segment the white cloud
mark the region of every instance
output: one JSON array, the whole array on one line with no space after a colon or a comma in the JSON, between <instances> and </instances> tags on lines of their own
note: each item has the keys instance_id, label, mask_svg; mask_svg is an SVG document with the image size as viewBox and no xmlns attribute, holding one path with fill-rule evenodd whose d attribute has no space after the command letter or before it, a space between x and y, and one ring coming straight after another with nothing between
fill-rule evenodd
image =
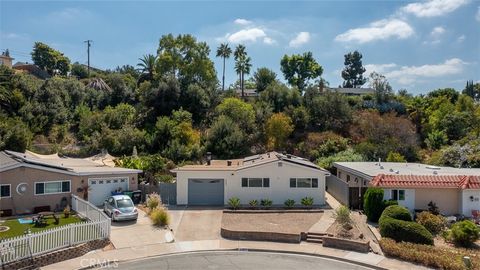
<instances>
[{"instance_id":1,"label":"white cloud","mask_svg":"<svg viewBox=\"0 0 480 270\"><path fill-rule=\"evenodd\" d=\"M446 14L452 12L463 5L467 4L470 0L427 0L429 1L421 2L411 3L401 8L401 10L407 13L413 14L418 17L432 17L441 16Z\"/></svg>"},{"instance_id":2,"label":"white cloud","mask_svg":"<svg viewBox=\"0 0 480 270\"><path fill-rule=\"evenodd\" d=\"M289 46L292 47L299 47L304 44L309 42L310 40L310 33L308 32L299 32L296 37L289 42Z\"/></svg>"},{"instance_id":3,"label":"white cloud","mask_svg":"<svg viewBox=\"0 0 480 270\"><path fill-rule=\"evenodd\" d=\"M437 38L443 34L444 32L445 34L445 29L442 27L439 26L434 28L433 29L430 34L432 37Z\"/></svg>"},{"instance_id":4,"label":"white cloud","mask_svg":"<svg viewBox=\"0 0 480 270\"><path fill-rule=\"evenodd\" d=\"M364 66L366 70L366 74L371 74L369 73L376 72L382 74L386 73L388 71L397 66L395 63L391 63L387 64L370 64L364 65Z\"/></svg>"},{"instance_id":5,"label":"white cloud","mask_svg":"<svg viewBox=\"0 0 480 270\"><path fill-rule=\"evenodd\" d=\"M385 40L390 38L394 38L403 39L407 38L414 34L414 30L407 22L397 19L384 19L370 23L368 27L358 28L351 29L344 33L336 36L335 40L342 42L356 42L361 44L370 42L378 40Z\"/></svg>"},{"instance_id":6,"label":"white cloud","mask_svg":"<svg viewBox=\"0 0 480 270\"><path fill-rule=\"evenodd\" d=\"M368 74L374 71L385 75L387 79L392 80L404 85L413 83L416 81L426 78L431 78L442 77L450 75L460 74L467 63L458 58L451 58L440 64L429 64L418 66L399 66L393 63L376 65L376 64L365 65Z\"/></svg>"},{"instance_id":7,"label":"white cloud","mask_svg":"<svg viewBox=\"0 0 480 270\"><path fill-rule=\"evenodd\" d=\"M263 42L266 44L271 45L276 43L277 42L273 39L269 37L264 37Z\"/></svg>"},{"instance_id":8,"label":"white cloud","mask_svg":"<svg viewBox=\"0 0 480 270\"><path fill-rule=\"evenodd\" d=\"M457 38L457 42L460 43L462 43L466 38L466 36L462 34L463 35L461 35Z\"/></svg>"},{"instance_id":9,"label":"white cloud","mask_svg":"<svg viewBox=\"0 0 480 270\"><path fill-rule=\"evenodd\" d=\"M245 19L239 18L234 21L235 24L244 25L248 25L252 24L252 21L247 20Z\"/></svg>"},{"instance_id":10,"label":"white cloud","mask_svg":"<svg viewBox=\"0 0 480 270\"><path fill-rule=\"evenodd\" d=\"M267 36L264 30L263 30L259 28L249 28L247 29L243 29L239 31L232 34L228 34L226 35L226 39L230 42L234 43L251 42L255 42L259 39L264 38Z\"/></svg>"}]
</instances>

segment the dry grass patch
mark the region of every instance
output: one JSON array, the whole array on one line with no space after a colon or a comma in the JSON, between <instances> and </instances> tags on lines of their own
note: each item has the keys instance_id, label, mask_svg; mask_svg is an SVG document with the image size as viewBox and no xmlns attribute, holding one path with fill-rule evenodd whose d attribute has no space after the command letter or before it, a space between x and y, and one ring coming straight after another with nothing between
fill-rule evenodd
<instances>
[{"instance_id":1,"label":"dry grass patch","mask_svg":"<svg viewBox=\"0 0 480 270\"><path fill-rule=\"evenodd\" d=\"M461 270L466 269L463 263L462 258L465 256L470 256L472 263L472 269L480 269L480 252L479 250L448 247L434 247L436 246L418 244L403 242L395 242L394 240L387 238L380 239L380 245L385 255L416 263L437 269L456 270Z\"/></svg>"},{"instance_id":2,"label":"dry grass patch","mask_svg":"<svg viewBox=\"0 0 480 270\"><path fill-rule=\"evenodd\" d=\"M273 212L271 213L223 213L222 222L222 228L233 231L269 232L296 234L308 231L321 217L324 213L309 213L307 212L303 213Z\"/></svg>"}]
</instances>

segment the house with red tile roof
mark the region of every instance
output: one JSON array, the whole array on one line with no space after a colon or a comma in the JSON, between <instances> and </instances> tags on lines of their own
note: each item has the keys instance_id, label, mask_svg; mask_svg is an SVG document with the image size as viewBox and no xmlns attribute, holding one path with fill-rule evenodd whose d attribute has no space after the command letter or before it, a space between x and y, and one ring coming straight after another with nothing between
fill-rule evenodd
<instances>
[{"instance_id":1,"label":"house with red tile roof","mask_svg":"<svg viewBox=\"0 0 480 270\"><path fill-rule=\"evenodd\" d=\"M441 167L415 163L377 162L338 162L334 164L337 170L337 179L344 182L353 190L357 190L356 194L359 194L359 189L363 193L369 186L378 187L384 189L384 200L396 200L401 205L406 206L410 211L428 209L428 203L433 202L438 206L441 213L447 215L462 214L466 216L472 216L472 210L480 210L480 169ZM363 198L362 193L360 198Z\"/></svg>"}]
</instances>

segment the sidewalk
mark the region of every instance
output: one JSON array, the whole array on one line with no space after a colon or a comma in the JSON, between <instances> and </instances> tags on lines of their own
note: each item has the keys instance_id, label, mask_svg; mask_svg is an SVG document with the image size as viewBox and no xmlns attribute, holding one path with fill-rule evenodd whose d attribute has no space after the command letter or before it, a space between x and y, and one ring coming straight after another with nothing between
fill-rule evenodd
<instances>
[{"instance_id":1,"label":"sidewalk","mask_svg":"<svg viewBox=\"0 0 480 270\"><path fill-rule=\"evenodd\" d=\"M377 268L392 269L429 269L409 263L388 258L372 253L367 254L347 251L323 247L322 245L308 243L294 244L269 242L237 241L222 239L220 240L182 241L183 242L168 243L147 245L140 247L124 248L106 251L95 251L80 257L44 267L41 269L52 269L81 269L95 264L104 266L111 262L119 263L134 260L156 256L182 252L222 250L237 250L246 251L250 250L261 251L273 251L293 253L300 253L327 257L335 259L351 261L370 265Z\"/></svg>"}]
</instances>

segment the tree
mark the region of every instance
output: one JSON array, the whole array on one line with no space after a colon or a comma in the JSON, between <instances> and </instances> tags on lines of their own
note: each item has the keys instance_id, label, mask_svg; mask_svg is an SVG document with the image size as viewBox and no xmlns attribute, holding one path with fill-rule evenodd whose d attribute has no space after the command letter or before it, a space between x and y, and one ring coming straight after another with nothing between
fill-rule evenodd
<instances>
[{"instance_id":1,"label":"tree","mask_svg":"<svg viewBox=\"0 0 480 270\"><path fill-rule=\"evenodd\" d=\"M343 83L343 88L355 88L360 87L366 83L367 79L363 77L363 73L366 71L362 64L362 54L356 51L344 55L344 63L345 67L342 72L342 77L345 81Z\"/></svg>"},{"instance_id":2,"label":"tree","mask_svg":"<svg viewBox=\"0 0 480 270\"><path fill-rule=\"evenodd\" d=\"M200 42L193 36L188 34L175 37L171 34L160 37L159 46L157 50L157 56L158 58L156 68L157 73L167 77L172 76L176 78L179 82L181 87L181 97L186 91L189 84L196 83L202 84L206 86L215 86L217 82L217 75L214 67L214 63L209 58L210 49L206 42Z\"/></svg>"},{"instance_id":3,"label":"tree","mask_svg":"<svg viewBox=\"0 0 480 270\"><path fill-rule=\"evenodd\" d=\"M247 56L246 49L245 51L245 46L240 44L236 48L234 53L235 61L236 61L235 66L235 70L239 76L241 90L242 92L242 99L244 96L244 74L248 74L250 73L251 65L250 60L251 62L251 58Z\"/></svg>"},{"instance_id":4,"label":"tree","mask_svg":"<svg viewBox=\"0 0 480 270\"><path fill-rule=\"evenodd\" d=\"M43 43L39 42L35 42L33 50L31 54L32 55L32 59L35 64L42 69L46 70L50 75L54 75L57 71L61 75L66 75L70 69L70 60L61 52L54 49Z\"/></svg>"},{"instance_id":5,"label":"tree","mask_svg":"<svg viewBox=\"0 0 480 270\"><path fill-rule=\"evenodd\" d=\"M391 151L392 152L389 152L387 157L386 160L388 162L406 162L405 157L399 153Z\"/></svg>"},{"instance_id":6,"label":"tree","mask_svg":"<svg viewBox=\"0 0 480 270\"><path fill-rule=\"evenodd\" d=\"M236 158L240 157L248 152L248 142L246 139L247 137L244 132L240 129L239 125L227 116L222 115L217 118L208 131L206 146L206 149L214 154L216 157L225 159L232 158Z\"/></svg>"},{"instance_id":7,"label":"tree","mask_svg":"<svg viewBox=\"0 0 480 270\"><path fill-rule=\"evenodd\" d=\"M258 70L254 72L253 76L256 86L256 90L259 94L260 93L266 89L270 84L276 81L276 73L271 70L265 67L257 69Z\"/></svg>"},{"instance_id":8,"label":"tree","mask_svg":"<svg viewBox=\"0 0 480 270\"><path fill-rule=\"evenodd\" d=\"M307 106L313 126L318 127L322 130L332 130L341 133L345 133L352 120L352 110L345 95L328 91L323 95L314 97L312 101L306 102Z\"/></svg>"},{"instance_id":9,"label":"tree","mask_svg":"<svg viewBox=\"0 0 480 270\"><path fill-rule=\"evenodd\" d=\"M301 96L299 92L288 88L285 84L277 81L272 82L274 83L269 84L265 90L260 93L260 100L267 103L271 105L275 113L276 112L280 112L285 110L288 106L292 106L296 107L301 104Z\"/></svg>"},{"instance_id":10,"label":"tree","mask_svg":"<svg viewBox=\"0 0 480 270\"><path fill-rule=\"evenodd\" d=\"M255 122L255 111L252 105L241 100L237 98L226 98L215 108L217 115L224 115L228 117L238 124L242 130L248 134L253 130Z\"/></svg>"},{"instance_id":11,"label":"tree","mask_svg":"<svg viewBox=\"0 0 480 270\"><path fill-rule=\"evenodd\" d=\"M222 82L222 91L226 90L225 89L225 62L227 58L229 58L232 53L232 49L229 47L228 43L223 43L217 48L216 57L222 57L223 59L223 63Z\"/></svg>"},{"instance_id":12,"label":"tree","mask_svg":"<svg viewBox=\"0 0 480 270\"><path fill-rule=\"evenodd\" d=\"M71 75L76 77L79 79L84 79L88 77L88 72L86 68L82 65L77 62L76 61L73 65L72 63L71 71Z\"/></svg>"},{"instance_id":13,"label":"tree","mask_svg":"<svg viewBox=\"0 0 480 270\"><path fill-rule=\"evenodd\" d=\"M20 152L24 152L30 145L32 138L32 134L26 124L18 118L13 118L1 119L3 118L0 114L0 150L10 150Z\"/></svg>"},{"instance_id":14,"label":"tree","mask_svg":"<svg viewBox=\"0 0 480 270\"><path fill-rule=\"evenodd\" d=\"M386 159L389 152L396 152L400 154L410 161L416 159L416 148L418 145L418 140L414 125L406 118L397 116L393 113L381 114L375 111L360 111L354 115L353 125L350 128L350 135L353 141L358 144L355 147L356 151L360 153L370 160L378 160L378 158Z\"/></svg>"},{"instance_id":15,"label":"tree","mask_svg":"<svg viewBox=\"0 0 480 270\"><path fill-rule=\"evenodd\" d=\"M304 91L310 80L313 80L320 77L323 72L323 68L317 62L313 57L312 52L307 52L302 55L297 55L295 54L290 56L286 55L282 58L280 63L282 72L285 78L289 83L290 85L298 87L299 91Z\"/></svg>"},{"instance_id":16,"label":"tree","mask_svg":"<svg viewBox=\"0 0 480 270\"><path fill-rule=\"evenodd\" d=\"M151 54L146 54L148 55L145 55L141 58L139 58L140 61L141 62L136 65L140 67L140 71L145 74L147 75L147 80L152 80L154 77L155 70L157 59L157 57Z\"/></svg>"},{"instance_id":17,"label":"tree","mask_svg":"<svg viewBox=\"0 0 480 270\"><path fill-rule=\"evenodd\" d=\"M467 81L465 88L462 93L476 100L480 99L480 83L474 84L473 81Z\"/></svg>"},{"instance_id":18,"label":"tree","mask_svg":"<svg viewBox=\"0 0 480 270\"><path fill-rule=\"evenodd\" d=\"M265 130L267 138L267 145L269 149L276 150L283 150L286 144L286 141L294 129L291 118L286 115L281 113L274 114L267 120Z\"/></svg>"},{"instance_id":19,"label":"tree","mask_svg":"<svg viewBox=\"0 0 480 270\"><path fill-rule=\"evenodd\" d=\"M382 75L375 72L370 73L370 87L374 89L375 91L374 95L376 103L379 104L383 104L388 102L393 96L393 92L392 88L386 78L386 77Z\"/></svg>"}]
</instances>

